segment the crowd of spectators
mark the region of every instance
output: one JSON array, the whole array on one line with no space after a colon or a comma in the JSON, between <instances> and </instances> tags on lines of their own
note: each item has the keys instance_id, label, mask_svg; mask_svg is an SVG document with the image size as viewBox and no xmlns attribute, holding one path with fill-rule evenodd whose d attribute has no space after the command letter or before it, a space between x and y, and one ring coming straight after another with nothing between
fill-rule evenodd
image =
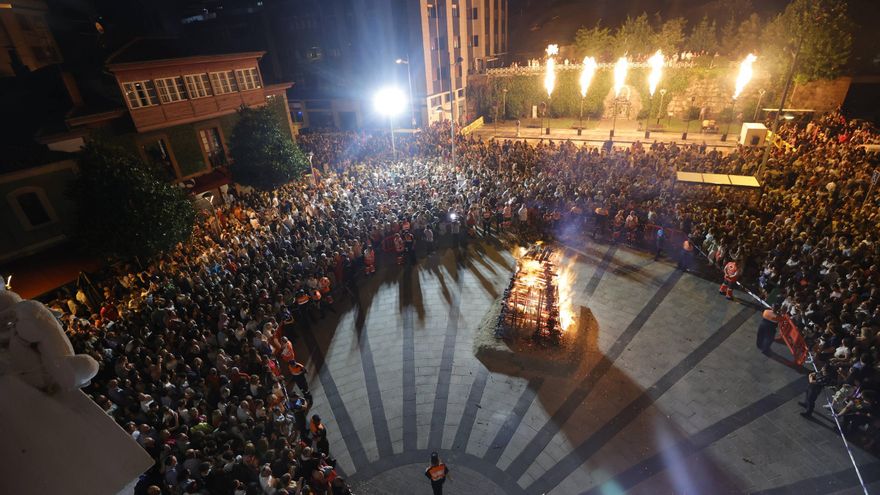
<instances>
[{"instance_id":1,"label":"crowd of spectators","mask_svg":"<svg viewBox=\"0 0 880 495\"><path fill-rule=\"evenodd\" d=\"M388 136L353 133L329 133L304 135L299 141L322 173L318 181L293 183L271 192L230 192L189 241L144 267L123 266L117 276L96 282L97 297L68 295L53 303L62 311L75 351L95 356L102 368L86 391L157 460L138 486L138 493L287 494L345 494L348 489L335 464L325 425L308 411L312 404L305 367L295 356L316 323L342 304L360 304L358 285L372 263L387 264L402 234L412 237L405 250L432 246L434 238L458 241L477 235L504 235L512 230L579 243L592 237L638 245L648 238L660 253L659 228L687 235L717 267L733 259L745 267L746 280L764 300L779 304L803 331L836 392L835 405L848 431L872 446L877 434L877 398L880 357L880 219L877 200L867 196L877 164L860 145L877 141L877 131L833 113L803 126L785 125L780 134L788 143L773 149L761 191L699 186L673 188L676 170L755 175L762 151L742 146L724 154L701 145L639 144L609 151L554 142L486 142L460 135L456 137L456 163L452 166L449 127L438 123L410 136L398 136L397 156L392 156ZM680 256L674 246L666 246L671 257Z\"/></svg>"}]
</instances>

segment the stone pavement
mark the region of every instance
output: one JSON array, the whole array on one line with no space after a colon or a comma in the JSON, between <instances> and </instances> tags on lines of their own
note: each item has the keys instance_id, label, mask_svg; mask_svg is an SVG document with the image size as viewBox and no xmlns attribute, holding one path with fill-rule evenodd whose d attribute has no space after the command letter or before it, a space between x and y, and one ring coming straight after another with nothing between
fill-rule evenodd
<instances>
[{"instance_id":1,"label":"stone pavement","mask_svg":"<svg viewBox=\"0 0 880 495\"><path fill-rule=\"evenodd\" d=\"M388 264L361 286L359 307L342 302L338 317L296 340L297 350L308 357L315 407L327 425L333 454L358 494L431 493L423 473L432 450L438 451L452 471L446 494L769 493L853 493L856 481L843 445L826 416L809 422L798 415L805 385L803 372L787 364L788 349L775 343L773 359L763 356L753 345L760 312L746 301L730 302L717 294L717 283L675 270L673 265L625 247L593 243L573 247L566 253L574 272L574 304L590 307L599 323L598 332L589 338L587 363L572 376L508 375L493 363L482 363L473 356L473 335L487 308L503 289L515 263L510 253L495 242L472 242L466 250L443 249L408 269ZM856 448L856 458L875 487L880 490L880 462Z\"/></svg>"}]
</instances>

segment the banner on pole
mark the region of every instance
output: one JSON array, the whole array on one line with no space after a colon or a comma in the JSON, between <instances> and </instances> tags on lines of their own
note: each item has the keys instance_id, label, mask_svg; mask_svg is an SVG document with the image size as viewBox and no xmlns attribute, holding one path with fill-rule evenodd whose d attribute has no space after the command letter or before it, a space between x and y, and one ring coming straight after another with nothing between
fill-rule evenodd
<instances>
[{"instance_id":1,"label":"banner on pole","mask_svg":"<svg viewBox=\"0 0 880 495\"><path fill-rule=\"evenodd\" d=\"M801 333L789 316L785 315L779 320L778 327L781 336L791 352L797 365L803 365L806 360L808 353L807 345Z\"/></svg>"}]
</instances>

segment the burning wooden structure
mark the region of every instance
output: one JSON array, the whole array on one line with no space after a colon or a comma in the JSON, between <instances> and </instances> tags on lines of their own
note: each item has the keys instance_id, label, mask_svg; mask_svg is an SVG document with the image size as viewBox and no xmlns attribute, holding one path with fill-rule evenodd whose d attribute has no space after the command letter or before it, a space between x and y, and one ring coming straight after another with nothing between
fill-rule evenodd
<instances>
[{"instance_id":1,"label":"burning wooden structure","mask_svg":"<svg viewBox=\"0 0 880 495\"><path fill-rule=\"evenodd\" d=\"M501 310L496 324L495 337L505 338L517 335L524 336L529 335L537 343L559 346L563 330L560 318L558 266L559 256L548 246L537 244L529 248L518 261L516 269L503 295Z\"/></svg>"}]
</instances>

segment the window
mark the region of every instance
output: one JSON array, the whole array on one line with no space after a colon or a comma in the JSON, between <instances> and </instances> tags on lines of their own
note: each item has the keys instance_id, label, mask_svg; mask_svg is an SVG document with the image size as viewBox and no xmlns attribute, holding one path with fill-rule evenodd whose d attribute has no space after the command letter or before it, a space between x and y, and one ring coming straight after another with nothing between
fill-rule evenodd
<instances>
[{"instance_id":1,"label":"window","mask_svg":"<svg viewBox=\"0 0 880 495\"><path fill-rule=\"evenodd\" d=\"M452 15L454 18L458 18L459 16L459 5L457 4L452 4L451 7L452 11Z\"/></svg>"},{"instance_id":2,"label":"window","mask_svg":"<svg viewBox=\"0 0 880 495\"><path fill-rule=\"evenodd\" d=\"M178 178L171 156L168 145L164 137L159 137L142 143L141 147L148 163L156 168L167 180L174 180Z\"/></svg>"},{"instance_id":3,"label":"window","mask_svg":"<svg viewBox=\"0 0 880 495\"><path fill-rule=\"evenodd\" d=\"M439 38L439 49L442 50L446 50L447 48L447 39L444 35Z\"/></svg>"},{"instance_id":4,"label":"window","mask_svg":"<svg viewBox=\"0 0 880 495\"><path fill-rule=\"evenodd\" d=\"M428 4L427 8L428 14L427 12L428 18L432 19L436 18L436 7L432 4Z\"/></svg>"},{"instance_id":5,"label":"window","mask_svg":"<svg viewBox=\"0 0 880 495\"><path fill-rule=\"evenodd\" d=\"M152 81L136 81L123 83L124 92L130 108L134 109L143 107L156 105L157 101L155 88Z\"/></svg>"},{"instance_id":6,"label":"window","mask_svg":"<svg viewBox=\"0 0 880 495\"><path fill-rule=\"evenodd\" d=\"M293 122L298 123L304 123L303 107L302 103L298 102L291 103L292 117Z\"/></svg>"},{"instance_id":7,"label":"window","mask_svg":"<svg viewBox=\"0 0 880 495\"><path fill-rule=\"evenodd\" d=\"M230 93L238 91L237 82L236 84L235 76L233 71L224 71L222 72L214 72L210 73L211 81L213 85L215 93L218 95Z\"/></svg>"},{"instance_id":8,"label":"window","mask_svg":"<svg viewBox=\"0 0 880 495\"><path fill-rule=\"evenodd\" d=\"M454 36L453 39L453 47L456 49L460 48L460 37L458 36Z\"/></svg>"},{"instance_id":9,"label":"window","mask_svg":"<svg viewBox=\"0 0 880 495\"><path fill-rule=\"evenodd\" d=\"M479 47L479 35L473 35L472 46L477 47Z\"/></svg>"},{"instance_id":10,"label":"window","mask_svg":"<svg viewBox=\"0 0 880 495\"><path fill-rule=\"evenodd\" d=\"M203 73L202 74L186 75L185 78L186 84L188 91L189 97L194 99L211 96L213 94L208 75L209 74Z\"/></svg>"},{"instance_id":11,"label":"window","mask_svg":"<svg viewBox=\"0 0 880 495\"><path fill-rule=\"evenodd\" d=\"M239 86L243 91L257 89L262 87L259 73L256 68L249 68L245 69L239 69L235 71L238 81Z\"/></svg>"},{"instance_id":12,"label":"window","mask_svg":"<svg viewBox=\"0 0 880 495\"><path fill-rule=\"evenodd\" d=\"M200 143L211 167L213 168L225 166L227 162L225 153L220 136L219 128L213 127L199 130Z\"/></svg>"},{"instance_id":13,"label":"window","mask_svg":"<svg viewBox=\"0 0 880 495\"><path fill-rule=\"evenodd\" d=\"M24 187L9 194L7 198L11 205L14 212L25 230L32 230L57 221L55 213L43 189L36 187Z\"/></svg>"},{"instance_id":14,"label":"window","mask_svg":"<svg viewBox=\"0 0 880 495\"><path fill-rule=\"evenodd\" d=\"M472 10L472 16L471 18L475 20L478 19L478 7L473 7Z\"/></svg>"},{"instance_id":15,"label":"window","mask_svg":"<svg viewBox=\"0 0 880 495\"><path fill-rule=\"evenodd\" d=\"M180 77L174 77L170 78L156 79L155 83L158 93L160 101L164 104L180 101L186 99L186 91L184 87L183 79Z\"/></svg>"}]
</instances>

